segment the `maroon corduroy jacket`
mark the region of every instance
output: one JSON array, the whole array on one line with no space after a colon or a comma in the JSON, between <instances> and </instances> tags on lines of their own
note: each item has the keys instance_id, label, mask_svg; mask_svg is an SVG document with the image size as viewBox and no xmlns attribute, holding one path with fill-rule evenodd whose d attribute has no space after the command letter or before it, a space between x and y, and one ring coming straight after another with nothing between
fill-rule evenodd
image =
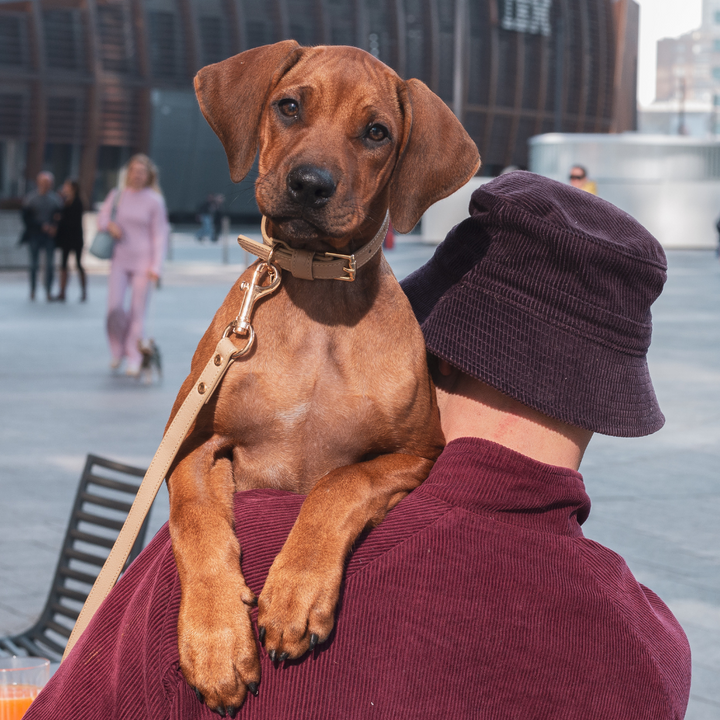
<instances>
[{"instance_id":1,"label":"maroon corduroy jacket","mask_svg":"<svg viewBox=\"0 0 720 720\"><path fill-rule=\"evenodd\" d=\"M249 696L238 718L347 718L529 720L667 720L684 718L690 683L690 649L681 627L658 597L637 582L620 556L584 537L580 528L591 507L578 472L542 464L490 442L466 437L448 444L428 479L360 542L349 561L336 627L329 641L301 660L275 668L263 650L260 697ZM125 574L70 655L29 710L25 720L114 720L217 718L195 698L179 671L176 644L179 586L168 531L165 526ZM258 594L270 565L292 526L304 498L280 491L258 490L235 495L235 515L248 585Z\"/></svg>"}]
</instances>

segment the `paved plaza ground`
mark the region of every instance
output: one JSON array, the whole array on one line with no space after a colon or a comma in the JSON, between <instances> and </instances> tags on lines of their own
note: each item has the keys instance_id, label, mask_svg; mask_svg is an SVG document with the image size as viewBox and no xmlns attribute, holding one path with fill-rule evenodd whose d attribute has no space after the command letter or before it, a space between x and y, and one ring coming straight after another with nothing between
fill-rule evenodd
<instances>
[{"instance_id":1,"label":"paved plaza ground","mask_svg":"<svg viewBox=\"0 0 720 720\"><path fill-rule=\"evenodd\" d=\"M102 264L93 265L87 304L79 304L76 278L72 277L67 304L29 303L27 280L24 273L0 273L0 498L0 635L24 629L35 619L45 600L86 453L91 453L146 467L158 446L174 397L187 372L194 348L242 267L243 252L232 246L223 265L221 245L197 244L190 234L176 234L162 289L152 299L149 329L163 351L164 382L145 387L132 379L111 374L104 332L106 278ZM687 720L717 720L720 716L720 391L720 264L711 252L670 251L667 288L654 309L654 339L650 355L651 373L668 423L653 437L627 440L595 436L581 468L594 506L584 533L623 555L638 578L664 598L685 628L693 649L693 686ZM398 277L402 277L429 258L433 249L408 236L387 254ZM153 510L151 533L167 518L167 493L163 487Z\"/></svg>"}]
</instances>

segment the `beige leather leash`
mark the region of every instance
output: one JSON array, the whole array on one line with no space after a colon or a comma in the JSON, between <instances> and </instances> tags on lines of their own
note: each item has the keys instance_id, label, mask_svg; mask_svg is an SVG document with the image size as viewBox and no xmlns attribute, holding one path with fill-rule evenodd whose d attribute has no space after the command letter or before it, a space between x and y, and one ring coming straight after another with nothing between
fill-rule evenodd
<instances>
[{"instance_id":1,"label":"beige leather leash","mask_svg":"<svg viewBox=\"0 0 720 720\"><path fill-rule=\"evenodd\" d=\"M275 291L280 286L281 272L278 268L263 262L256 267L252 280L240 286L246 293L237 319L228 326L196 383L182 404L169 427L143 479L125 522L85 602L70 636L62 660L66 658L101 604L115 584L124 566L146 516L188 431L202 408L211 398L231 364L236 360L249 352L256 337L250 321L254 302ZM232 333L246 337L246 345L239 351L229 337ZM261 285L264 274L270 278L270 285Z\"/></svg>"},{"instance_id":2,"label":"beige leather leash","mask_svg":"<svg viewBox=\"0 0 720 720\"><path fill-rule=\"evenodd\" d=\"M331 279L353 281L358 270L370 260L380 249L387 233L390 221L389 212L387 212L380 230L368 243L351 255L326 252L320 253L293 248L283 242L268 236L266 230L266 217L262 218L261 229L263 239L262 243L242 235L238 236L238 242L243 249L266 261L272 252L273 263L291 273L294 277L311 280L320 279Z\"/></svg>"},{"instance_id":3,"label":"beige leather leash","mask_svg":"<svg viewBox=\"0 0 720 720\"><path fill-rule=\"evenodd\" d=\"M278 289L281 281L281 269L289 270L295 277L306 279L330 279L353 281L357 271L378 252L387 233L390 219L388 212L379 231L370 242L351 255L320 253L294 249L282 242L269 237L266 232L266 217L262 219L261 229L264 242L260 243L244 236L238 236L238 243L246 250L258 256L263 262L257 266L250 282L240 284L245 294L238 316L226 329L213 354L170 425L143 479L125 522L87 598L69 638L63 657L67 657L99 607L114 586L125 564L142 525L181 445L201 409L211 398L231 364L237 359L248 353L254 343L255 335L250 320L255 302ZM230 339L230 334L246 337L246 345L239 351ZM270 280L269 285L261 285L265 274Z\"/></svg>"}]
</instances>

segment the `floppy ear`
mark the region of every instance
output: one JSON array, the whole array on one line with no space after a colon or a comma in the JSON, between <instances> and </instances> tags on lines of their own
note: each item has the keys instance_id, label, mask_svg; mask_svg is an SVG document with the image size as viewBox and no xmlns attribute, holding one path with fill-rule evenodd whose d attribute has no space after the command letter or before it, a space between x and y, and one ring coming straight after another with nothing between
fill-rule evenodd
<instances>
[{"instance_id":1,"label":"floppy ear","mask_svg":"<svg viewBox=\"0 0 720 720\"><path fill-rule=\"evenodd\" d=\"M249 172L256 154L259 137L259 123L268 95L279 79L300 57L299 45L293 39L248 50L218 63L203 67L195 77L195 90L202 113L223 144L229 163L231 179L237 183Z\"/></svg>"},{"instance_id":2,"label":"floppy ear","mask_svg":"<svg viewBox=\"0 0 720 720\"><path fill-rule=\"evenodd\" d=\"M400 90L400 100L405 115L404 136L398 162L390 182L390 213L394 227L401 233L409 232L417 223L429 206L463 186L477 171L480 165L480 157L476 146L459 121L445 103L418 79L409 79Z\"/></svg>"}]
</instances>

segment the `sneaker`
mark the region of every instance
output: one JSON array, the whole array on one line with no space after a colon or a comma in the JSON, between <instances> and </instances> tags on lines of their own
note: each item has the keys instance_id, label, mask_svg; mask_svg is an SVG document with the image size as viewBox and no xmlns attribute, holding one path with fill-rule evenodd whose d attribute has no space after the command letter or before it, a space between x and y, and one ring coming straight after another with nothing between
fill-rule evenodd
<instances>
[{"instance_id":1,"label":"sneaker","mask_svg":"<svg viewBox=\"0 0 720 720\"><path fill-rule=\"evenodd\" d=\"M126 369L125 374L129 377L138 377L140 374L140 370L141 370L140 366L129 365Z\"/></svg>"},{"instance_id":2,"label":"sneaker","mask_svg":"<svg viewBox=\"0 0 720 720\"><path fill-rule=\"evenodd\" d=\"M117 358L119 359L112 359L110 364L110 368L113 372L118 370L122 362L122 358Z\"/></svg>"}]
</instances>

